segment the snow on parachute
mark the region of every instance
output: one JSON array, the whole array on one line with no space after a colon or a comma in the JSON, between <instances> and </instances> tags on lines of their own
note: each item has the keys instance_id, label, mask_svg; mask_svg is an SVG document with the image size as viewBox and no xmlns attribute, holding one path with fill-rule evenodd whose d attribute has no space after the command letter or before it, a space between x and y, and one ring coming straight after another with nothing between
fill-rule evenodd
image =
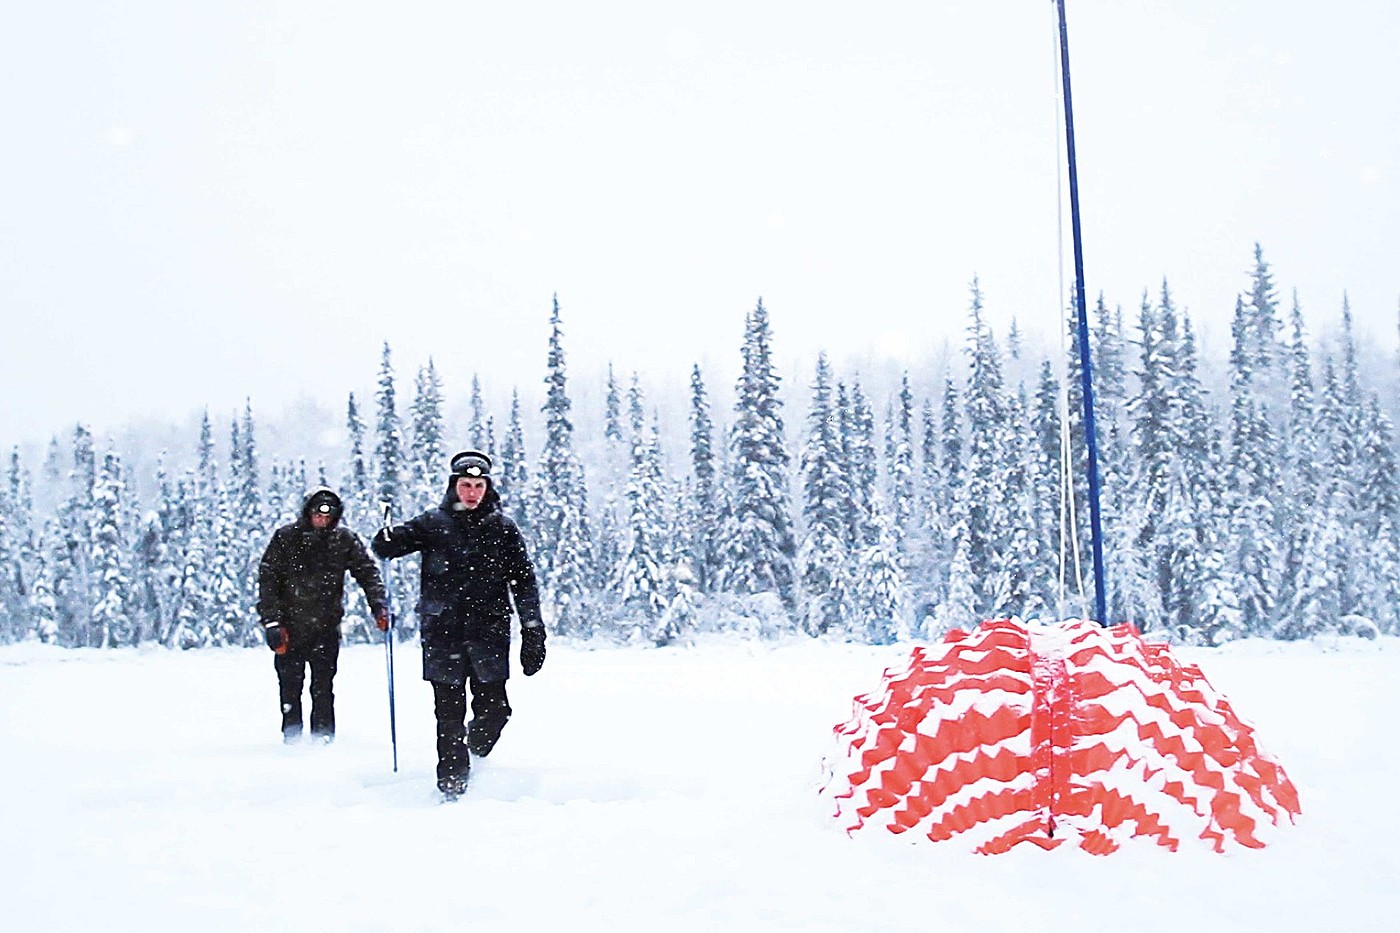
<instances>
[{"instance_id":1,"label":"snow on parachute","mask_svg":"<svg viewBox=\"0 0 1400 933\"><path fill-rule=\"evenodd\" d=\"M835 728L839 752L825 762L827 777L822 793L836 805L834 815L850 833L871 827L943 841L960 839L982 854L1002 853L1023 842L1050 849L1072 840L1089 853L1106 854L1137 837L1173 850L1194 841L1220 852L1232 845L1262 848L1267 831L1300 814L1298 793L1281 767L1257 747L1252 730L1195 666L1178 663L1166 645L1145 642L1130 624L1106 628L1082 619L1048 624L1013 620L986 621L970 633L954 629L940 646L915 648L904 670L886 670L881 691L856 697L852 719Z\"/></svg>"}]
</instances>

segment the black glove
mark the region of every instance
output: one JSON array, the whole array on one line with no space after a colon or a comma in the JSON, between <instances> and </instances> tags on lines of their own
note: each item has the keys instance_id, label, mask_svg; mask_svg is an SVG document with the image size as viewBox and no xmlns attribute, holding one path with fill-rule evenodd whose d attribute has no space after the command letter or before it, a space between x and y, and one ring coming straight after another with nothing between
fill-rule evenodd
<instances>
[{"instance_id":1,"label":"black glove","mask_svg":"<svg viewBox=\"0 0 1400 933\"><path fill-rule=\"evenodd\" d=\"M269 647L277 654L283 654L287 651L289 644L288 634L280 623L274 622L264 625L265 638Z\"/></svg>"},{"instance_id":2,"label":"black glove","mask_svg":"<svg viewBox=\"0 0 1400 933\"><path fill-rule=\"evenodd\" d=\"M524 675L532 676L542 668L546 654L546 634L543 625L523 626L521 636L520 661Z\"/></svg>"}]
</instances>

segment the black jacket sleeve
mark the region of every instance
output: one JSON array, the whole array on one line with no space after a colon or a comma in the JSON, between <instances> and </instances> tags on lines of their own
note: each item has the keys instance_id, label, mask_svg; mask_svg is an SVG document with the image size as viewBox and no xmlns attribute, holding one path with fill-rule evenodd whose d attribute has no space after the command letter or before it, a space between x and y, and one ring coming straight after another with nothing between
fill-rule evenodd
<instances>
[{"instance_id":1,"label":"black jacket sleeve","mask_svg":"<svg viewBox=\"0 0 1400 933\"><path fill-rule=\"evenodd\" d=\"M423 546L423 516L419 516L387 530L381 528L373 538L371 545L373 551L379 558L392 559L420 551Z\"/></svg>"},{"instance_id":2,"label":"black jacket sleeve","mask_svg":"<svg viewBox=\"0 0 1400 933\"><path fill-rule=\"evenodd\" d=\"M351 574L363 590L372 614L378 617L387 607L386 591L377 565L370 557L359 536L347 530L348 540L347 566Z\"/></svg>"},{"instance_id":3,"label":"black jacket sleeve","mask_svg":"<svg viewBox=\"0 0 1400 933\"><path fill-rule=\"evenodd\" d=\"M285 582L286 564L284 536L280 528L273 536L260 561L258 580L259 595L256 608L263 625L282 622L284 609L282 597Z\"/></svg>"},{"instance_id":4,"label":"black jacket sleeve","mask_svg":"<svg viewBox=\"0 0 1400 933\"><path fill-rule=\"evenodd\" d=\"M507 556L506 567L512 595L522 627L540 626L542 622L536 576L521 533L513 522L507 521L505 535Z\"/></svg>"}]
</instances>

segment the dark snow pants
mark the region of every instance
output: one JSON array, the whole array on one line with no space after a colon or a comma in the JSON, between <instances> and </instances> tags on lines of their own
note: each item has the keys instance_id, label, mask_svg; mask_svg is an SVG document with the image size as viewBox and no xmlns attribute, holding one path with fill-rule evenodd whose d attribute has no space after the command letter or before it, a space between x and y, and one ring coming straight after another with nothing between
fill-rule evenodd
<instances>
[{"instance_id":1,"label":"dark snow pants","mask_svg":"<svg viewBox=\"0 0 1400 933\"><path fill-rule=\"evenodd\" d=\"M505 681L487 684L472 676L470 682L472 695L471 706L473 717L468 728L464 727L467 685L433 682L435 715L437 724L438 779L466 776L469 770L468 752L479 757L489 755L511 714L507 698Z\"/></svg>"},{"instance_id":2,"label":"dark snow pants","mask_svg":"<svg viewBox=\"0 0 1400 933\"><path fill-rule=\"evenodd\" d=\"M312 707L310 721L311 732L315 735L329 738L335 735L333 680L337 670L340 641L339 630L334 628L324 632L308 633L298 630L291 633L289 649L283 654L273 656L279 683L284 738L296 738L303 730L302 697L306 668L309 664L311 675L310 695Z\"/></svg>"}]
</instances>

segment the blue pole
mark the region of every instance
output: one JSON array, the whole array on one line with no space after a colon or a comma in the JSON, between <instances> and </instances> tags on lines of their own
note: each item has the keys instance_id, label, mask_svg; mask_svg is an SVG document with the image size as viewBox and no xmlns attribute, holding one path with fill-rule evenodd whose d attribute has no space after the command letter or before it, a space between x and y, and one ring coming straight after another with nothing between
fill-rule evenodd
<instances>
[{"instance_id":1,"label":"blue pole","mask_svg":"<svg viewBox=\"0 0 1400 933\"><path fill-rule=\"evenodd\" d=\"M393 765L393 771L397 773L397 749L394 680L393 642L395 618L390 566L388 559L381 559L381 573L385 588L389 625L385 632L386 662ZM387 502L381 502L382 522L386 537L391 523L391 505Z\"/></svg>"},{"instance_id":2,"label":"blue pole","mask_svg":"<svg viewBox=\"0 0 1400 933\"><path fill-rule=\"evenodd\" d=\"M1072 105L1069 51L1064 0L1057 0L1070 192L1075 270L1075 295L1086 440L1092 551L1095 586L1096 619L1103 625L1107 625L1106 594L1100 507L1100 483L1098 466L1097 435L1094 413L1091 357L1090 352L1077 177L1077 166Z\"/></svg>"}]
</instances>

